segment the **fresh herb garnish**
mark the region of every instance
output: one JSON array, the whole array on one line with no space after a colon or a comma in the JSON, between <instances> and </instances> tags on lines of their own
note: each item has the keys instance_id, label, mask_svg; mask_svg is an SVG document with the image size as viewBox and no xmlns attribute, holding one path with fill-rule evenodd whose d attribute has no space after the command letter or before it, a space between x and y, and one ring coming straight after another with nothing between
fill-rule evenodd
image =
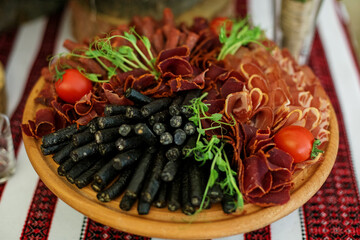
<instances>
[{"instance_id":1,"label":"fresh herb garnish","mask_svg":"<svg viewBox=\"0 0 360 240\"><path fill-rule=\"evenodd\" d=\"M63 78L63 76L65 73L64 69L63 71L59 71L56 65L55 66L55 79L58 80L62 80Z\"/></svg>"},{"instance_id":2,"label":"fresh herb garnish","mask_svg":"<svg viewBox=\"0 0 360 240\"><path fill-rule=\"evenodd\" d=\"M151 44L148 38L137 34L134 28L130 28L129 32L125 32L123 35L115 35L103 38L96 39L90 44L88 49L77 49L77 51L83 51L85 54L79 54L74 52L67 54L73 57L95 59L107 72L107 79L103 80L99 79L100 75L93 73L86 73L84 69L80 68L79 71L90 80L96 82L106 82L116 75L117 68L126 73L127 72L139 68L149 72L154 75L157 80L160 74L156 69L155 64L156 60L151 51ZM117 47L111 45L111 40L115 38L123 38L130 42L132 47L124 45ZM146 54L138 47L137 43L138 39L142 42L146 49ZM114 66L109 66L104 63L104 59L108 61Z\"/></svg>"},{"instance_id":3,"label":"fresh herb garnish","mask_svg":"<svg viewBox=\"0 0 360 240\"><path fill-rule=\"evenodd\" d=\"M318 147L321 143L322 142L318 139L315 139L312 147L311 155L311 159L313 159L317 157L319 153L324 153L324 151L319 149Z\"/></svg>"},{"instance_id":4,"label":"fresh herb garnish","mask_svg":"<svg viewBox=\"0 0 360 240\"><path fill-rule=\"evenodd\" d=\"M230 32L226 29L226 21L220 29L219 38L220 41L223 45L219 54L217 58L219 60L223 60L227 54L235 54L240 47L248 44L252 42L259 43L260 45L259 41L263 35L262 30L258 27L250 28L247 18L237 22L234 21Z\"/></svg>"},{"instance_id":5,"label":"fresh herb garnish","mask_svg":"<svg viewBox=\"0 0 360 240\"><path fill-rule=\"evenodd\" d=\"M219 130L224 131L223 125L233 126L236 123L234 118L232 119L232 123L229 123L222 121L222 114L218 113L210 114L212 115L207 114L208 109L208 104L204 103L203 100L207 95L209 93L204 93L201 97L193 99L188 107L193 112L193 116L189 119L197 126L198 136L196 146L188 152L187 156L192 152L196 161L202 162L203 164L207 161L211 161L210 173L200 206L197 212L200 212L203 208L206 201L208 191L213 185L218 183L225 193L235 197L237 199L236 206L240 209L243 205L243 200L242 195L236 183L236 172L232 170L224 148L227 143L213 134L209 141L206 135L206 131L218 129ZM201 121L203 120L209 120L212 122L211 127L203 129ZM225 178L220 181L219 177L221 171L225 174Z\"/></svg>"}]
</instances>

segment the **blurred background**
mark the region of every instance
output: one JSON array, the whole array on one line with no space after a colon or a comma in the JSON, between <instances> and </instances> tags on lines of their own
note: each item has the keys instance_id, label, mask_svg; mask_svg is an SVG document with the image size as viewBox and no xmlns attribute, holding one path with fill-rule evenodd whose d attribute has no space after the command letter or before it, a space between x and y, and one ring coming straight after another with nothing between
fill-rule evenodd
<instances>
[{"instance_id":1,"label":"blurred background","mask_svg":"<svg viewBox=\"0 0 360 240\"><path fill-rule=\"evenodd\" d=\"M201 16L209 19L220 15L234 18L235 12L241 12L241 9L236 9L236 0L184 0L180 1L176 0L73 0L0 0L0 34L7 31L10 31L23 23L42 16L52 14L63 8L69 8L72 18L72 32L74 39L81 41L96 34L107 31L120 24L127 23L134 15L138 15L142 16L149 15L156 19L160 19L164 8L169 7L172 9L177 22L191 23L194 16ZM338 0L342 12L343 20L348 30L349 37L353 44L354 50L359 63L360 61L360 14L358 13L360 9L360 0ZM0 60L0 112L4 112L5 101L4 83L3 71ZM292 0L299 2L309 2L318 0ZM281 0L273 0L274 3Z\"/></svg>"},{"instance_id":2,"label":"blurred background","mask_svg":"<svg viewBox=\"0 0 360 240\"><path fill-rule=\"evenodd\" d=\"M235 0L184 0L180 1L176 0L141 0L137 1L129 0L53 0L49 1L45 0L0 0L0 32L8 30L22 23L46 14L50 14L64 7L69 7L72 13L73 19L73 32L74 36L78 41L102 31L106 31L112 26L124 23L134 15L149 15L155 18L161 18L162 10L166 7L172 8L175 16L178 21L192 21L191 16L203 16L207 18L211 18L221 12L222 15L233 16L235 5ZM339 0L346 17L345 21L349 30L358 59L360 59L360 20L360 16L358 13L360 9L360 0Z\"/></svg>"},{"instance_id":3,"label":"blurred background","mask_svg":"<svg viewBox=\"0 0 360 240\"><path fill-rule=\"evenodd\" d=\"M230 16L234 10L234 0L184 0L180 1L176 0L98 0L54 0L50 1L42 0L0 0L0 32L22 23L45 14L50 14L64 7L69 7L72 13L73 23L73 31L75 38L79 40L93 35L97 33L107 31L110 27L125 23L134 16L150 16L156 19L161 19L163 10L166 6L171 8L178 22L192 22L194 16L201 16L210 18L220 13L224 15Z\"/></svg>"}]
</instances>

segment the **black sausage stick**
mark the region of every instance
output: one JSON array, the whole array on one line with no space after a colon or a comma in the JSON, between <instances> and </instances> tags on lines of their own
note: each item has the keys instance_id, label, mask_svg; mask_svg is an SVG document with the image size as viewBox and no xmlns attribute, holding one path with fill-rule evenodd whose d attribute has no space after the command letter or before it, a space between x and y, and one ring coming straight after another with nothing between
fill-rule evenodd
<instances>
[{"instance_id":1,"label":"black sausage stick","mask_svg":"<svg viewBox=\"0 0 360 240\"><path fill-rule=\"evenodd\" d=\"M112 104L110 105L106 105L104 109L104 115L106 116L110 116L122 114L125 114L126 110L126 106L120 105L114 105L116 104L112 105Z\"/></svg>"},{"instance_id":2,"label":"black sausage stick","mask_svg":"<svg viewBox=\"0 0 360 240\"><path fill-rule=\"evenodd\" d=\"M178 146L172 146L174 147L170 147L165 153L166 158L170 161L175 161L179 159L181 154L180 149Z\"/></svg>"},{"instance_id":3,"label":"black sausage stick","mask_svg":"<svg viewBox=\"0 0 360 240\"><path fill-rule=\"evenodd\" d=\"M138 204L137 210L139 215L147 215L149 212L151 207L151 203L147 202L142 199L139 199Z\"/></svg>"},{"instance_id":4,"label":"black sausage stick","mask_svg":"<svg viewBox=\"0 0 360 240\"><path fill-rule=\"evenodd\" d=\"M75 147L70 141L68 144L59 151L53 155L53 159L56 163L61 164L70 156L70 152L75 149Z\"/></svg>"},{"instance_id":5,"label":"black sausage stick","mask_svg":"<svg viewBox=\"0 0 360 240\"><path fill-rule=\"evenodd\" d=\"M113 153L113 152L118 151L116 147L115 142L108 142L110 143L106 143L100 144L98 146L98 150L101 155L104 156L108 154Z\"/></svg>"},{"instance_id":6,"label":"black sausage stick","mask_svg":"<svg viewBox=\"0 0 360 240\"><path fill-rule=\"evenodd\" d=\"M92 182L94 178L94 174L100 170L108 161L107 159L103 158L102 158L98 161L90 168L75 179L75 185L80 189L86 186Z\"/></svg>"},{"instance_id":7,"label":"black sausage stick","mask_svg":"<svg viewBox=\"0 0 360 240\"><path fill-rule=\"evenodd\" d=\"M188 122L184 125L183 129L188 136L190 136L196 133L196 127L194 123L192 122Z\"/></svg>"},{"instance_id":8,"label":"black sausage stick","mask_svg":"<svg viewBox=\"0 0 360 240\"><path fill-rule=\"evenodd\" d=\"M165 182L169 182L173 181L174 177L175 177L177 172L178 172L179 164L180 166L180 161L178 160L174 161L168 161L165 166L161 174L161 179Z\"/></svg>"},{"instance_id":9,"label":"black sausage stick","mask_svg":"<svg viewBox=\"0 0 360 240\"><path fill-rule=\"evenodd\" d=\"M170 116L169 113L170 112L166 109L161 111L160 111L152 115L148 118L148 121L150 125L154 125L156 123L161 123L159 122L163 123L168 121Z\"/></svg>"},{"instance_id":10,"label":"black sausage stick","mask_svg":"<svg viewBox=\"0 0 360 240\"><path fill-rule=\"evenodd\" d=\"M87 125L90 131L90 132L94 134L98 129L98 117L97 117L93 119L87 124Z\"/></svg>"},{"instance_id":11,"label":"black sausage stick","mask_svg":"<svg viewBox=\"0 0 360 240\"><path fill-rule=\"evenodd\" d=\"M128 122L128 120L124 115L120 114L120 115L109 116L103 117L99 117L97 122L98 128L99 129L104 129L113 127L117 127L123 124Z\"/></svg>"},{"instance_id":12,"label":"black sausage stick","mask_svg":"<svg viewBox=\"0 0 360 240\"><path fill-rule=\"evenodd\" d=\"M172 101L171 98L160 98L155 100L145 105L141 108L141 113L144 117L148 117L155 113L165 109L170 105Z\"/></svg>"},{"instance_id":13,"label":"black sausage stick","mask_svg":"<svg viewBox=\"0 0 360 240\"><path fill-rule=\"evenodd\" d=\"M94 134L95 136L95 140L98 144L111 142L116 140L120 136L119 131L119 127L111 127L113 128L108 128L100 130L99 130Z\"/></svg>"},{"instance_id":14,"label":"black sausage stick","mask_svg":"<svg viewBox=\"0 0 360 240\"><path fill-rule=\"evenodd\" d=\"M91 156L78 162L66 173L66 177L69 182L71 183L75 183L75 179L92 166L98 160L98 156Z\"/></svg>"},{"instance_id":15,"label":"black sausage stick","mask_svg":"<svg viewBox=\"0 0 360 240\"><path fill-rule=\"evenodd\" d=\"M68 171L76 164L71 158L69 158L67 159L59 165L58 170L57 168L58 175L63 176L65 176Z\"/></svg>"},{"instance_id":16,"label":"black sausage stick","mask_svg":"<svg viewBox=\"0 0 360 240\"><path fill-rule=\"evenodd\" d=\"M76 162L93 155L97 153L98 153L98 146L96 142L92 142L75 149L70 152L70 156L73 161Z\"/></svg>"},{"instance_id":17,"label":"black sausage stick","mask_svg":"<svg viewBox=\"0 0 360 240\"><path fill-rule=\"evenodd\" d=\"M59 151L68 144L68 142L64 142L59 144L46 147L40 146L41 147L41 151L43 155L48 155L53 154Z\"/></svg>"},{"instance_id":18,"label":"black sausage stick","mask_svg":"<svg viewBox=\"0 0 360 240\"><path fill-rule=\"evenodd\" d=\"M67 140L72 137L72 135L78 132L82 131L87 127L85 126L81 126L77 127L77 124L72 124L65 128L63 128L57 131L46 135L42 137L42 146L44 147L48 147L50 146L59 144Z\"/></svg>"},{"instance_id":19,"label":"black sausage stick","mask_svg":"<svg viewBox=\"0 0 360 240\"><path fill-rule=\"evenodd\" d=\"M171 133L167 132L165 132L161 134L160 137L160 143L163 145L169 145L173 143L173 135L172 137Z\"/></svg>"},{"instance_id":20,"label":"black sausage stick","mask_svg":"<svg viewBox=\"0 0 360 240\"><path fill-rule=\"evenodd\" d=\"M138 161L138 160L142 154L142 151L139 149L131 149L131 150L121 153L117 155L111 160L114 168L118 170L120 170L128 166L133 164Z\"/></svg>"},{"instance_id":21,"label":"black sausage stick","mask_svg":"<svg viewBox=\"0 0 360 240\"><path fill-rule=\"evenodd\" d=\"M125 117L131 120L138 121L140 121L144 119L144 118L141 113L140 109L137 108L132 106L128 106L126 110L125 116L127 116Z\"/></svg>"},{"instance_id":22,"label":"black sausage stick","mask_svg":"<svg viewBox=\"0 0 360 240\"><path fill-rule=\"evenodd\" d=\"M123 191L124 191L133 171L131 168L127 168L120 172L120 175L117 180L104 190L103 190L97 194L97 199L101 201L102 202L108 202L112 200L121 195Z\"/></svg>"},{"instance_id":23,"label":"black sausage stick","mask_svg":"<svg viewBox=\"0 0 360 240\"><path fill-rule=\"evenodd\" d=\"M88 128L82 132L78 133L73 135L71 139L72 142L75 147L79 147L84 145L94 140L94 134L90 132L90 129Z\"/></svg>"},{"instance_id":24,"label":"black sausage stick","mask_svg":"<svg viewBox=\"0 0 360 240\"><path fill-rule=\"evenodd\" d=\"M125 151L123 150L133 149L138 147L142 145L143 143L143 137L141 136L133 136L135 137L125 138L119 138L115 143L116 146L119 151Z\"/></svg>"},{"instance_id":25,"label":"black sausage stick","mask_svg":"<svg viewBox=\"0 0 360 240\"><path fill-rule=\"evenodd\" d=\"M119 205L121 210L128 211L130 210L137 199L132 197L125 194L122 198Z\"/></svg>"},{"instance_id":26,"label":"black sausage stick","mask_svg":"<svg viewBox=\"0 0 360 240\"><path fill-rule=\"evenodd\" d=\"M223 212L228 214L232 213L236 211L236 208L235 199L233 198L234 197L227 194L224 194L223 198L222 199L222 206Z\"/></svg>"},{"instance_id":27,"label":"black sausage stick","mask_svg":"<svg viewBox=\"0 0 360 240\"><path fill-rule=\"evenodd\" d=\"M125 92L125 97L137 104L142 105L147 104L153 101L153 99L145 95L144 95L132 88L128 88Z\"/></svg>"},{"instance_id":28,"label":"black sausage stick","mask_svg":"<svg viewBox=\"0 0 360 240\"><path fill-rule=\"evenodd\" d=\"M151 172L150 171L149 176L141 193L141 199L145 201L146 202L151 203L154 199L154 198L157 193L160 186L161 178L161 172L165 163L165 159L164 152L163 150L159 150L161 151L157 152Z\"/></svg>"},{"instance_id":29,"label":"black sausage stick","mask_svg":"<svg viewBox=\"0 0 360 240\"><path fill-rule=\"evenodd\" d=\"M166 125L164 123L158 122L154 124L153 127L153 132L157 135L159 136L167 130Z\"/></svg>"},{"instance_id":30,"label":"black sausage stick","mask_svg":"<svg viewBox=\"0 0 360 240\"><path fill-rule=\"evenodd\" d=\"M174 211L178 210L181 206L180 194L181 190L182 182L182 174L180 173L176 175L174 180L171 182L170 183L169 195L168 200L168 208L170 211Z\"/></svg>"},{"instance_id":31,"label":"black sausage stick","mask_svg":"<svg viewBox=\"0 0 360 240\"><path fill-rule=\"evenodd\" d=\"M131 133L133 129L133 126L128 124L122 124L119 128L118 130L120 135L124 137L131 136Z\"/></svg>"},{"instance_id":32,"label":"black sausage stick","mask_svg":"<svg viewBox=\"0 0 360 240\"><path fill-rule=\"evenodd\" d=\"M190 117L193 115L192 111L186 106L191 105L191 100L200 96L201 94L201 90L199 89L194 90L188 91L185 97L181 107L181 113L185 115L185 116L189 118Z\"/></svg>"},{"instance_id":33,"label":"black sausage stick","mask_svg":"<svg viewBox=\"0 0 360 240\"><path fill-rule=\"evenodd\" d=\"M203 184L202 180L203 178L203 174L199 166L198 165L193 163L190 168L189 171L190 192L190 200L192 205L196 207L199 207L201 203L203 194Z\"/></svg>"},{"instance_id":34,"label":"black sausage stick","mask_svg":"<svg viewBox=\"0 0 360 240\"><path fill-rule=\"evenodd\" d=\"M135 134L136 134L143 137L142 138L146 143L150 145L154 145L156 144L158 140L156 136L152 131L147 125L148 124L143 123L139 123L135 125L134 130Z\"/></svg>"},{"instance_id":35,"label":"black sausage stick","mask_svg":"<svg viewBox=\"0 0 360 240\"><path fill-rule=\"evenodd\" d=\"M167 199L168 188L168 184L165 182L161 182L160 187L156 196L153 203L157 208L162 208L166 207L167 201L166 197Z\"/></svg>"},{"instance_id":36,"label":"black sausage stick","mask_svg":"<svg viewBox=\"0 0 360 240\"><path fill-rule=\"evenodd\" d=\"M170 120L170 126L174 128L178 128L181 127L181 126L183 122L182 116L178 115L174 115L176 116L172 116Z\"/></svg>"},{"instance_id":37,"label":"black sausage stick","mask_svg":"<svg viewBox=\"0 0 360 240\"><path fill-rule=\"evenodd\" d=\"M184 97L183 95L179 95L175 97L169 107L169 112L171 116L179 115L181 112L181 105L183 101Z\"/></svg>"},{"instance_id":38,"label":"black sausage stick","mask_svg":"<svg viewBox=\"0 0 360 240\"><path fill-rule=\"evenodd\" d=\"M187 215L191 215L195 213L195 209L191 202L190 195L190 184L188 167L187 166L184 170L182 179L181 192L181 208L183 213Z\"/></svg>"},{"instance_id":39,"label":"black sausage stick","mask_svg":"<svg viewBox=\"0 0 360 240\"><path fill-rule=\"evenodd\" d=\"M176 129L174 133L174 143L179 146L184 144L184 143L186 140L187 135L186 134L184 131L185 130L180 129Z\"/></svg>"},{"instance_id":40,"label":"black sausage stick","mask_svg":"<svg viewBox=\"0 0 360 240\"><path fill-rule=\"evenodd\" d=\"M181 164L182 159L180 157L180 153L177 148L172 148L167 151L167 155L166 157L171 159L165 165L162 171L161 175L161 179L166 182L170 182L173 181L176 175ZM171 154L171 156L168 155Z\"/></svg>"},{"instance_id":41,"label":"black sausage stick","mask_svg":"<svg viewBox=\"0 0 360 240\"><path fill-rule=\"evenodd\" d=\"M107 185L100 184L96 182L92 182L91 184L91 188L96 192L99 192L103 190L106 186Z\"/></svg>"},{"instance_id":42,"label":"black sausage stick","mask_svg":"<svg viewBox=\"0 0 360 240\"><path fill-rule=\"evenodd\" d=\"M223 193L221 188L219 184L217 183L216 183L209 189L208 194L208 195L210 199L211 203L216 203L221 202L223 197Z\"/></svg>"},{"instance_id":43,"label":"black sausage stick","mask_svg":"<svg viewBox=\"0 0 360 240\"><path fill-rule=\"evenodd\" d=\"M156 151L156 147L149 147L141 158L129 183L125 192L125 196L126 195L135 199L138 198L138 195L141 189L141 187L143 183L147 172L152 163L152 159Z\"/></svg>"},{"instance_id":44,"label":"black sausage stick","mask_svg":"<svg viewBox=\"0 0 360 240\"><path fill-rule=\"evenodd\" d=\"M95 173L94 178L94 182L100 186L106 186L118 175L119 171L113 167L113 164L111 160L110 160L103 166L102 167L99 171Z\"/></svg>"}]
</instances>

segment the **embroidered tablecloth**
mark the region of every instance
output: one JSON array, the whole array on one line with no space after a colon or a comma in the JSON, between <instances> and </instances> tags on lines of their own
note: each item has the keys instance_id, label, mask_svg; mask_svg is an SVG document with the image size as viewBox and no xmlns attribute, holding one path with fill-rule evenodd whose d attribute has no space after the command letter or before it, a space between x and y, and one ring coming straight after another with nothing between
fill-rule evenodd
<instances>
[{"instance_id":1,"label":"embroidered tablecloth","mask_svg":"<svg viewBox=\"0 0 360 240\"><path fill-rule=\"evenodd\" d=\"M67 8L56 14L34 20L9 31L0 33L0 60L3 64L6 72L8 99L8 113L11 118L12 131L18 163L16 174L6 183L0 186L0 239L90 239L147 239L147 237L137 236L116 230L93 221L70 207L54 195L37 176L29 161L23 144L20 126L25 103L33 86L39 77L41 68L47 65L47 57L56 53L66 51L62 47L62 42L67 38L72 39L70 21L70 13ZM222 239L360 239L360 202L358 188L360 181L360 85L359 68L356 62L345 25L346 21L339 3L333 0L326 0L323 4L320 12L309 64L320 80L331 100L339 122L340 140L337 159L329 177L321 189L304 205L289 215L261 229L249 233L232 236ZM251 15L255 24L260 25L271 38L272 30L272 1L264 0L254 0L250 1L238 1L237 10L243 13L247 10Z\"/></svg>"}]
</instances>

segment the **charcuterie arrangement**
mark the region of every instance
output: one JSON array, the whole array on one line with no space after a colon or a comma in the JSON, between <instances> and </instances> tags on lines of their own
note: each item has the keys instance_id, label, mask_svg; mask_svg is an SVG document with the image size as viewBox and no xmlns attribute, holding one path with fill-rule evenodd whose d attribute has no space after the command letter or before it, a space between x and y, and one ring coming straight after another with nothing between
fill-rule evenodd
<instances>
[{"instance_id":1,"label":"charcuterie arrangement","mask_svg":"<svg viewBox=\"0 0 360 240\"><path fill-rule=\"evenodd\" d=\"M139 215L148 214L153 206L192 215L209 208L214 204L221 204L224 213L240 212L244 204L251 203L262 207L285 204L290 200L294 173L321 161L329 136L330 104L320 83L309 67L298 65L286 49L281 49L265 37L260 28L251 26L247 19L236 20L218 17L210 21L203 18L195 18L192 25L176 24L171 11L166 9L161 20L145 17L135 17L128 25L122 25L106 34L102 34L78 43L68 40L63 43L69 52L54 56L42 72L44 86L35 100L39 107L33 119L21 125L25 134L41 140L41 150L44 155L51 155L53 160L58 166L58 175L79 188L91 186L100 202L118 201L120 209L127 211L136 206Z\"/></svg>"}]
</instances>

